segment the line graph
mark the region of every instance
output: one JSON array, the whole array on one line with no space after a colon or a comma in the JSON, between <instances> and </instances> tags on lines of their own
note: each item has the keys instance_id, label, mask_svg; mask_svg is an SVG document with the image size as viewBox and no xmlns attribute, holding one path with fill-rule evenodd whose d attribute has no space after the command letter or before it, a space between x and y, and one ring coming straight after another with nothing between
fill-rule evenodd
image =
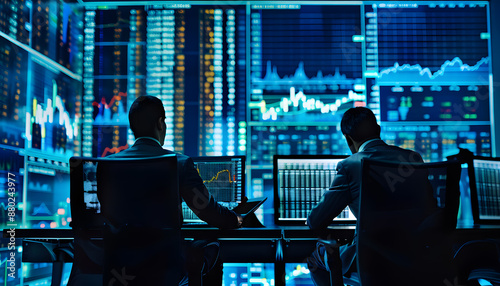
<instances>
[{"instance_id":1,"label":"line graph","mask_svg":"<svg viewBox=\"0 0 500 286\"><path fill-rule=\"evenodd\" d=\"M303 61L299 62L298 66L293 75L285 75L282 77L279 76L277 67L272 65L271 61L267 61L266 73L264 78L252 77L252 84L254 88L264 89L270 91L286 91L292 86L306 90L313 91L323 91L327 90L336 91L340 89L353 89L362 83L362 79L350 79L344 74L340 73L339 68L337 67L334 74L323 75L322 71L319 69L315 76L309 78L306 74Z\"/></svg>"},{"instance_id":2,"label":"line graph","mask_svg":"<svg viewBox=\"0 0 500 286\"><path fill-rule=\"evenodd\" d=\"M102 157L104 157L109 153L115 154L118 153L123 150L127 149L129 146L127 143L126 145L117 147L111 147L113 148L106 147L103 152L101 156Z\"/></svg>"},{"instance_id":3,"label":"line graph","mask_svg":"<svg viewBox=\"0 0 500 286\"><path fill-rule=\"evenodd\" d=\"M445 61L437 71L433 73L428 67L424 68L418 64L414 65L405 64L401 65L397 62L393 66L380 71L378 82L381 85L408 85L431 86L436 86L443 85L447 86L454 85L487 85L489 80L489 57L485 57L478 61L475 65L471 66L463 62L458 56L453 59Z\"/></svg>"},{"instance_id":4,"label":"line graph","mask_svg":"<svg viewBox=\"0 0 500 286\"><path fill-rule=\"evenodd\" d=\"M2 210L7 211L8 207L9 207L8 204L3 203L5 202L0 202L0 210Z\"/></svg>"},{"instance_id":5,"label":"line graph","mask_svg":"<svg viewBox=\"0 0 500 286\"><path fill-rule=\"evenodd\" d=\"M325 117L324 114L336 115L336 113L342 105L351 102L354 106L358 106L356 102L361 102L365 101L366 95L356 93L352 90L348 91L347 95L334 95L330 96L320 95L307 95L301 90L297 92L295 87L290 87L288 97L282 97L273 102L269 102L269 96L267 101L263 100L259 102L250 102L249 107L254 109L258 109L261 115L261 120L268 121L276 121L284 117L294 117L294 121L306 121L310 120L321 121L327 121L331 120L331 117Z\"/></svg>"},{"instance_id":6,"label":"line graph","mask_svg":"<svg viewBox=\"0 0 500 286\"><path fill-rule=\"evenodd\" d=\"M199 161L195 162L195 166L199 174L207 188L217 201L226 202L236 202L241 199L242 187L242 169L241 162L235 161L228 161L220 162L207 160L203 162Z\"/></svg>"},{"instance_id":7,"label":"line graph","mask_svg":"<svg viewBox=\"0 0 500 286\"><path fill-rule=\"evenodd\" d=\"M209 180L205 180L202 182L207 183L211 183L218 180L219 175L225 172L229 173L228 174L228 181L229 183L233 183L236 180L235 175L231 176L231 172L230 171L226 169L227 170L222 170L218 172L217 173L216 175ZM200 173L199 169L197 169L198 173Z\"/></svg>"},{"instance_id":8,"label":"line graph","mask_svg":"<svg viewBox=\"0 0 500 286\"><path fill-rule=\"evenodd\" d=\"M31 110L26 112L26 140L32 142L32 147L46 151L64 154L73 154L72 148L70 147L75 139L78 139L79 133L80 118L78 114L72 116L65 106L65 103L61 96L57 95L58 86L57 82L53 79L52 98L48 98L43 102L39 102L37 98L33 98Z\"/></svg>"},{"instance_id":9,"label":"line graph","mask_svg":"<svg viewBox=\"0 0 500 286\"><path fill-rule=\"evenodd\" d=\"M100 103L96 102L91 103L93 106L98 108L97 115L94 120L94 125L111 125L115 126L120 125L128 125L128 116L125 104L122 102L122 98L127 98L127 92L119 92L118 95L112 97L108 104L103 96Z\"/></svg>"}]
</instances>

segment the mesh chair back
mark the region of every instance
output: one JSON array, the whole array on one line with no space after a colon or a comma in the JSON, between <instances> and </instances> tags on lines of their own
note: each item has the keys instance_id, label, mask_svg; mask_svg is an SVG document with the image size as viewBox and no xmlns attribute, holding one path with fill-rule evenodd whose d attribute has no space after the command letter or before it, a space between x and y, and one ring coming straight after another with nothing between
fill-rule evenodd
<instances>
[{"instance_id":1,"label":"mesh chair back","mask_svg":"<svg viewBox=\"0 0 500 286\"><path fill-rule=\"evenodd\" d=\"M361 285L423 285L442 285L451 257L451 245L448 240L455 227L459 203L460 164L455 162L427 163L406 163L384 162L364 159L360 199L360 212L357 224L358 235L357 254Z\"/></svg>"},{"instance_id":2,"label":"mesh chair back","mask_svg":"<svg viewBox=\"0 0 500 286\"><path fill-rule=\"evenodd\" d=\"M125 225L132 226L180 229L182 224L181 217L181 202L179 198L178 187L177 160L175 155L166 155L162 157L142 159L135 158L104 160L97 164L97 192L103 216L112 224L117 227Z\"/></svg>"}]
</instances>

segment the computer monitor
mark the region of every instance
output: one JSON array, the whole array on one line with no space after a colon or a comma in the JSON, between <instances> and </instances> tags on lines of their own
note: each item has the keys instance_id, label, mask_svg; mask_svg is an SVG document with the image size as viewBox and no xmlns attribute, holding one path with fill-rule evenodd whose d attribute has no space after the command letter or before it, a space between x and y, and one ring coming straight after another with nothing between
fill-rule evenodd
<instances>
[{"instance_id":1,"label":"computer monitor","mask_svg":"<svg viewBox=\"0 0 500 286\"><path fill-rule=\"evenodd\" d=\"M231 209L237 206L245 195L245 156L219 156L215 157L193 157L194 164L204 183L208 190L220 204ZM202 220L198 218L184 201L182 204L184 224L205 224Z\"/></svg>"},{"instance_id":2,"label":"computer monitor","mask_svg":"<svg viewBox=\"0 0 500 286\"><path fill-rule=\"evenodd\" d=\"M476 224L489 223L500 223L500 158L481 157L477 156L473 160L472 166L469 166L469 173L471 197L472 209L474 221Z\"/></svg>"},{"instance_id":3,"label":"computer monitor","mask_svg":"<svg viewBox=\"0 0 500 286\"><path fill-rule=\"evenodd\" d=\"M330 155L275 155L273 160L274 184L274 202L275 224L280 225L304 225L308 215L312 209L320 200L325 191L329 188L335 177L337 164L348 156L342 155L343 156ZM354 223L356 219L347 206L333 222L338 223Z\"/></svg>"}]
</instances>

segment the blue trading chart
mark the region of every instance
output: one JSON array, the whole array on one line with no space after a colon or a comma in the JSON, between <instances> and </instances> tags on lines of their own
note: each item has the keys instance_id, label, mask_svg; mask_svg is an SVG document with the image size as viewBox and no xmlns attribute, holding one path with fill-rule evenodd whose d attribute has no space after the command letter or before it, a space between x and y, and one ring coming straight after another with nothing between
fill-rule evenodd
<instances>
[{"instance_id":1,"label":"blue trading chart","mask_svg":"<svg viewBox=\"0 0 500 286\"><path fill-rule=\"evenodd\" d=\"M252 154L252 164L271 164L273 154L345 154L348 146L340 145L337 128L344 109L364 104L366 96L363 81L362 64L361 19L360 6L302 5L264 5L256 4L251 6L251 84L248 106L250 119L249 123L252 142L260 142L251 146Z\"/></svg>"},{"instance_id":2,"label":"blue trading chart","mask_svg":"<svg viewBox=\"0 0 500 286\"><path fill-rule=\"evenodd\" d=\"M353 43L352 39L359 31L360 16L358 7L346 6L339 10L336 6L308 6L290 5L288 9L277 12L273 9L256 9L261 5L254 5L251 16L252 20L252 67L251 80L252 86L250 107L252 111L250 120L261 122L321 122L338 120L341 107L347 103L364 100L362 81L361 52L361 42ZM343 52L349 50L348 55Z\"/></svg>"},{"instance_id":3,"label":"blue trading chart","mask_svg":"<svg viewBox=\"0 0 500 286\"><path fill-rule=\"evenodd\" d=\"M490 79L491 72L490 35L488 23L488 7L486 3L480 4L451 3L415 4L380 4L365 6L366 48L366 75L369 91L367 101L370 107L380 109L380 119L383 127L382 135L391 143L413 149L421 153L426 161L438 161L458 151L457 147L466 148L477 154L491 155L491 128L490 101L492 93Z\"/></svg>"}]
</instances>

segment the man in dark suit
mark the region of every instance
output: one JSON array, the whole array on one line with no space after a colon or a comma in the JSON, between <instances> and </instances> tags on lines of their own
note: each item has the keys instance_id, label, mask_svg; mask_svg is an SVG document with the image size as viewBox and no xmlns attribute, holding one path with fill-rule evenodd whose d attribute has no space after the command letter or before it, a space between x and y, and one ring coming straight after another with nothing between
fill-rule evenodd
<instances>
[{"instance_id":1,"label":"man in dark suit","mask_svg":"<svg viewBox=\"0 0 500 286\"><path fill-rule=\"evenodd\" d=\"M315 231L326 228L332 221L348 205L355 218L359 215L360 189L362 170L361 162L364 157L376 160L423 163L422 157L416 152L389 145L380 139L380 128L372 111L364 107L350 108L345 112L341 121L341 130L353 155L340 162L337 166L337 173L330 187L325 193L320 201L311 211L307 220L308 226ZM324 262L325 246L318 242L316 249L308 260L308 265L315 285L329 285L330 281L329 275ZM356 235L351 243L340 247L340 255L342 263L342 273L349 278L351 272L356 271Z\"/></svg>"},{"instance_id":2,"label":"man in dark suit","mask_svg":"<svg viewBox=\"0 0 500 286\"><path fill-rule=\"evenodd\" d=\"M135 100L130 109L129 114L130 127L134 134L136 140L133 146L116 154L108 157L121 158L152 157L167 154L176 154L178 162L179 190L180 196L199 218L211 225L220 228L237 228L241 226L243 220L241 216L216 202L214 198L208 191L195 167L192 159L186 155L178 154L162 148L166 134L165 111L161 100L153 96L140 96ZM200 243L204 245L199 248L200 241L193 243L198 246L188 246L187 252L193 254L193 248L196 248L205 255L205 270L212 268L218 255L218 243ZM217 264L219 273L211 276L222 275L222 263ZM218 277L217 279L220 286L222 277ZM212 281L209 285L215 285Z\"/></svg>"}]
</instances>

